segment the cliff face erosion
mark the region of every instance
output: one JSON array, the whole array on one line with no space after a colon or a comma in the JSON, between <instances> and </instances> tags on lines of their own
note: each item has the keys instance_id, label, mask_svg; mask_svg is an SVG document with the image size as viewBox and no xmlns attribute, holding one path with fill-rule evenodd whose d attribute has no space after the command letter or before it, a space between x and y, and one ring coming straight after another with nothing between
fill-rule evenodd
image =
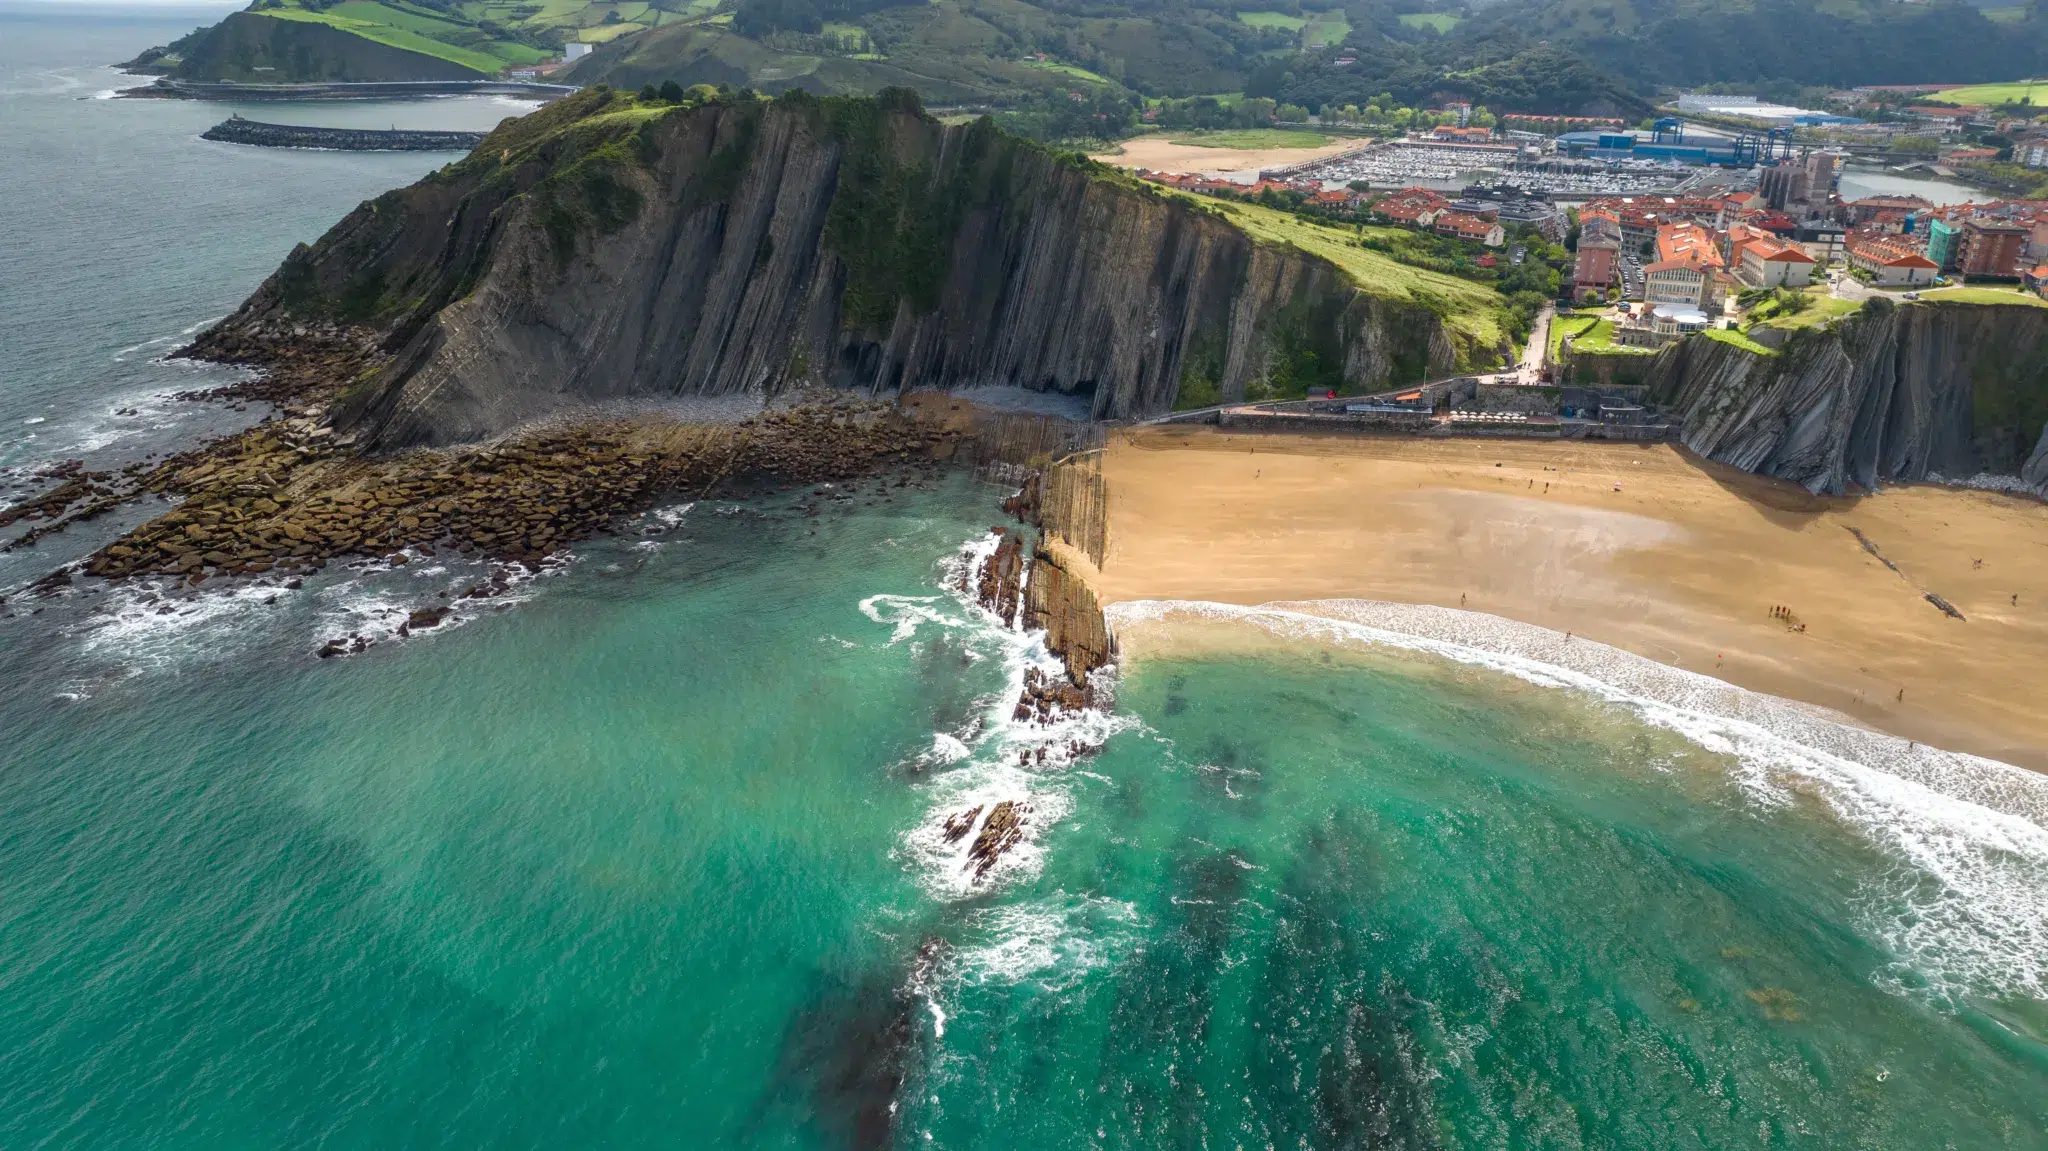
<instances>
[{"instance_id":1,"label":"cliff face erosion","mask_svg":"<svg viewBox=\"0 0 2048 1151\"><path fill-rule=\"evenodd\" d=\"M1169 410L1187 379L1202 396L1231 399L1323 379L1361 390L1445 372L1494 349L1465 348L1428 303L1372 290L1324 259L1256 241L1204 208L979 124L944 126L923 115L910 94L820 99L798 91L772 101L739 98L684 108L646 106L618 93L591 89L500 127L467 160L358 208L313 246L301 246L237 313L198 340L195 354L231 359L311 325L339 324L367 334L390 358L343 394L335 424L378 449L482 438L574 402L622 397L757 392L823 383L891 393L908 387L1002 384L1088 396L1096 417L1132 417Z\"/></svg>"},{"instance_id":2,"label":"cliff face erosion","mask_svg":"<svg viewBox=\"0 0 2048 1151\"><path fill-rule=\"evenodd\" d=\"M1800 483L1816 493L1843 493L1851 485L1873 488L1884 482L1966 478L1983 473L2016 475L2048 495L2048 309L2023 304L1895 303L1880 299L1826 328L1796 332L1777 355L1765 355L1707 337L1693 337L1662 351L1648 372L1649 398L1682 416L1686 446L1710 459Z\"/></svg>"}]
</instances>

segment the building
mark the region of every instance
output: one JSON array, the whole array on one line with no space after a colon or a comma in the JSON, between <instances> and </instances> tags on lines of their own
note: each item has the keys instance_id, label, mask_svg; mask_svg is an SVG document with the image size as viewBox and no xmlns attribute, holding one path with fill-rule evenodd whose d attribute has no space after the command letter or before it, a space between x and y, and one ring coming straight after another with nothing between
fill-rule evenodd
<instances>
[{"instance_id":1,"label":"building","mask_svg":"<svg viewBox=\"0 0 2048 1151\"><path fill-rule=\"evenodd\" d=\"M1760 170L1759 192L1771 210L1782 211L1793 205L1805 202L1809 197L1811 175L1805 165L1786 162Z\"/></svg>"},{"instance_id":2,"label":"building","mask_svg":"<svg viewBox=\"0 0 2048 1151\"><path fill-rule=\"evenodd\" d=\"M1960 228L1939 216L1932 216L1926 220L1926 239L1924 254L1942 270L1951 272L1956 266L1956 261Z\"/></svg>"},{"instance_id":3,"label":"building","mask_svg":"<svg viewBox=\"0 0 2048 1151\"><path fill-rule=\"evenodd\" d=\"M1796 227L1791 238L1820 264L1840 263L1845 257L1846 229L1833 224L1811 223Z\"/></svg>"},{"instance_id":4,"label":"building","mask_svg":"<svg viewBox=\"0 0 2048 1151\"><path fill-rule=\"evenodd\" d=\"M1446 209L1437 213L1432 228L1437 233L1459 239L1477 242L1489 247L1499 247L1504 243L1505 233L1500 224L1476 215Z\"/></svg>"},{"instance_id":5,"label":"building","mask_svg":"<svg viewBox=\"0 0 2048 1151\"><path fill-rule=\"evenodd\" d=\"M1374 203L1373 210L1390 221L1427 229L1432 226L1438 214L1448 208L1450 201L1435 192L1425 188L1408 188L1382 197Z\"/></svg>"},{"instance_id":6,"label":"building","mask_svg":"<svg viewBox=\"0 0 2048 1151\"><path fill-rule=\"evenodd\" d=\"M2012 162L2033 169L2048 168L2048 135L2034 135L2019 138L2014 141L2012 152Z\"/></svg>"},{"instance_id":7,"label":"building","mask_svg":"<svg viewBox=\"0 0 2048 1151\"><path fill-rule=\"evenodd\" d=\"M565 45L563 56L564 62L573 62L590 54L593 50L593 45L581 42L570 42Z\"/></svg>"},{"instance_id":8,"label":"building","mask_svg":"<svg viewBox=\"0 0 2048 1151\"><path fill-rule=\"evenodd\" d=\"M1562 244L1568 230L1568 224L1564 214L1547 201L1536 198L1497 205L1495 209L1496 218L1505 226L1519 226L1532 228L1552 244Z\"/></svg>"},{"instance_id":9,"label":"building","mask_svg":"<svg viewBox=\"0 0 2048 1151\"><path fill-rule=\"evenodd\" d=\"M2029 237L2029 229L2017 224L1996 222L1982 217L1974 217L1963 222L1956 244L1955 269L1966 276L2017 277L2020 273L2021 256Z\"/></svg>"},{"instance_id":10,"label":"building","mask_svg":"<svg viewBox=\"0 0 2048 1151\"><path fill-rule=\"evenodd\" d=\"M1721 197L1721 206L1715 217L1714 223L1716 227L1726 228L1742 219L1748 213L1766 208L1768 204L1759 193L1742 191L1729 193Z\"/></svg>"},{"instance_id":11,"label":"building","mask_svg":"<svg viewBox=\"0 0 2048 1151\"><path fill-rule=\"evenodd\" d=\"M1492 137L1490 129L1479 127L1460 127L1440 126L1433 129L1431 139L1442 142L1465 143L1488 143Z\"/></svg>"},{"instance_id":12,"label":"building","mask_svg":"<svg viewBox=\"0 0 2048 1151\"><path fill-rule=\"evenodd\" d=\"M1579 238L1573 273L1573 293L1576 300L1584 301L1607 292L1615 281L1621 238L1618 225L1609 217L1589 214L1581 217Z\"/></svg>"},{"instance_id":13,"label":"building","mask_svg":"<svg viewBox=\"0 0 2048 1151\"><path fill-rule=\"evenodd\" d=\"M1697 263L1679 260L1666 260L1651 264L1644 269L1644 300L1651 305L1670 305L1701 309L1708 292L1708 269Z\"/></svg>"},{"instance_id":14,"label":"building","mask_svg":"<svg viewBox=\"0 0 2048 1151\"><path fill-rule=\"evenodd\" d=\"M1824 202L1832 191L1844 157L1840 153L1817 151L1808 154L1804 160L1807 172L1809 197L1816 202Z\"/></svg>"},{"instance_id":15,"label":"building","mask_svg":"<svg viewBox=\"0 0 2048 1151\"><path fill-rule=\"evenodd\" d=\"M1798 245L1767 234L1756 234L1744 240L1735 251L1737 274L1743 283L1752 288L1804 287L1811 282L1812 271L1816 261Z\"/></svg>"},{"instance_id":16,"label":"building","mask_svg":"<svg viewBox=\"0 0 2048 1151\"><path fill-rule=\"evenodd\" d=\"M1954 165L1995 161L1998 155L1998 150L1994 148L1983 148L1960 147L1948 149L1941 153L1941 159L1944 164Z\"/></svg>"},{"instance_id":17,"label":"building","mask_svg":"<svg viewBox=\"0 0 2048 1151\"><path fill-rule=\"evenodd\" d=\"M1914 195L1900 196L1877 196L1850 202L1846 205L1852 225L1871 222L1882 216L1890 216L1902 220L1906 214L1925 211L1936 207L1930 200Z\"/></svg>"},{"instance_id":18,"label":"building","mask_svg":"<svg viewBox=\"0 0 2048 1151\"><path fill-rule=\"evenodd\" d=\"M1644 299L1652 305L1667 304L1706 310L1720 307L1720 282L1725 262L1711 233L1696 223L1663 225L1656 233L1657 261L1644 269Z\"/></svg>"},{"instance_id":19,"label":"building","mask_svg":"<svg viewBox=\"0 0 2048 1151\"><path fill-rule=\"evenodd\" d=\"M1616 327L1612 337L1614 342L1626 346L1657 348L1691 333L1705 330L1712 325L1707 313L1685 305L1654 304L1631 314Z\"/></svg>"},{"instance_id":20,"label":"building","mask_svg":"<svg viewBox=\"0 0 2048 1151\"><path fill-rule=\"evenodd\" d=\"M1657 256L1660 261L1680 260L1718 267L1725 264L1712 233L1700 225L1687 223L1666 225L1659 228L1656 235Z\"/></svg>"},{"instance_id":21,"label":"building","mask_svg":"<svg viewBox=\"0 0 2048 1151\"><path fill-rule=\"evenodd\" d=\"M1868 272L1876 285L1882 287L1913 287L1932 283L1939 269L1937 264L1912 246L1906 239L1898 237L1857 235L1850 238L1846 250L1849 266Z\"/></svg>"}]
</instances>

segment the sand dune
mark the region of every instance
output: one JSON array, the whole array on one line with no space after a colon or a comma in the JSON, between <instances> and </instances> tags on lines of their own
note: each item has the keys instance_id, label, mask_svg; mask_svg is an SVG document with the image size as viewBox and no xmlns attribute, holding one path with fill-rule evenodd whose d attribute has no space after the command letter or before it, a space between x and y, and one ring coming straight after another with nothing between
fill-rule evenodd
<instances>
[{"instance_id":1,"label":"sand dune","mask_svg":"<svg viewBox=\"0 0 2048 1151\"><path fill-rule=\"evenodd\" d=\"M1825 706L1892 734L2048 770L2048 694L2037 681L2048 668L2048 506L2013 496L1921 486L1859 498L1815 498L1799 488L1702 462L1670 446L1236 435L1205 429L1149 429L1115 436L1105 462L1110 495L1109 552L1094 581L1109 601L1170 597L1240 603L1348 597L1465 607L1584 636L1756 690ZM1958 622L1927 601L1928 591L1944 597L1968 618ZM1865 549L1865 538L1897 569Z\"/></svg>"}]
</instances>

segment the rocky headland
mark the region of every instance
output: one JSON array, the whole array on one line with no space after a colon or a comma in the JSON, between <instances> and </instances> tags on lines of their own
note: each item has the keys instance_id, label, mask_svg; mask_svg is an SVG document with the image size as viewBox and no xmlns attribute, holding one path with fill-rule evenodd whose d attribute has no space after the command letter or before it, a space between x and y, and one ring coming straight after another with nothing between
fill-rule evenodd
<instances>
[{"instance_id":1,"label":"rocky headland","mask_svg":"<svg viewBox=\"0 0 2048 1151\"><path fill-rule=\"evenodd\" d=\"M1984 473L2012 477L2048 497L2048 309L2020 302L2009 305L1873 299L1854 314L1828 325L1794 332L1780 350L1764 353L1700 335L1660 351L1646 374L1648 399L1681 416L1685 446L1708 459L1798 483L1817 493L1842 494L1855 487L1871 491L1885 483L1967 479Z\"/></svg>"},{"instance_id":2,"label":"rocky headland","mask_svg":"<svg viewBox=\"0 0 2048 1151\"><path fill-rule=\"evenodd\" d=\"M374 332L387 361L348 388L335 408L336 425L376 450L477 441L580 401L640 396L774 394L835 385L891 396L914 388L998 384L1084 396L1098 419L1152 414L1172 408L1185 376L1239 397L1305 356L1342 365L1348 386L1366 389L1497 352L1463 345L1435 310L1295 249L1256 240L1200 203L1163 193L1082 158L1002 134L986 121L950 127L925 116L907 91L871 98L720 98L696 105L653 104L594 88L499 127L464 161L359 207L315 244L298 249L212 339L319 321Z\"/></svg>"}]
</instances>

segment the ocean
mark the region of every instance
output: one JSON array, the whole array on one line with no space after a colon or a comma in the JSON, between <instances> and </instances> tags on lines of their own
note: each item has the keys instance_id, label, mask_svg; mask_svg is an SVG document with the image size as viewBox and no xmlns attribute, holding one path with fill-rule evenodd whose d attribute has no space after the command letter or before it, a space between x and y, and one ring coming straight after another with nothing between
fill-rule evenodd
<instances>
[{"instance_id":1,"label":"ocean","mask_svg":"<svg viewBox=\"0 0 2048 1151\"><path fill-rule=\"evenodd\" d=\"M1617 660L1558 654L1548 634L1449 611L1120 605L1132 652L1106 708L1043 728L1010 718L1017 685L1049 658L1035 638L998 627L958 590L1007 494L959 474L674 499L489 600L461 596L492 570L470 559L333 566L299 588L258 582L181 591L82 582L45 600L20 587L118 531L119 516L0 556L0 1148L833 1147L2048 1148L2048 777L1839 728L1807 711ZM95 99L118 82L105 65L213 16L153 9L0 7L0 475L17 489L65 458L115 466L261 416L172 396L232 375L158 359L353 205L450 157L259 151L197 140L227 106ZM387 126L486 126L521 109L490 101L255 109L268 118ZM949 815L1006 800L1028 804L1023 842L978 882L941 830ZM411 607L458 604L440 628L393 637ZM315 659L326 638L358 632L379 641L357 657Z\"/></svg>"}]
</instances>

